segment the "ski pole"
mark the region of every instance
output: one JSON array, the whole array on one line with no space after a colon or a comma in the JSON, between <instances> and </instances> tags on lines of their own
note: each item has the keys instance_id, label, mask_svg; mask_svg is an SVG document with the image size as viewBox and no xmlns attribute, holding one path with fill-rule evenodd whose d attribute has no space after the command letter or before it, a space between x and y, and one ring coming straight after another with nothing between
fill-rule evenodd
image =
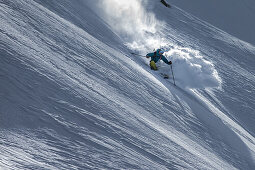
<instances>
[{"instance_id":1,"label":"ski pole","mask_svg":"<svg viewBox=\"0 0 255 170\"><path fill-rule=\"evenodd\" d=\"M131 52L131 54L143 57L145 57L145 56Z\"/></svg>"},{"instance_id":2,"label":"ski pole","mask_svg":"<svg viewBox=\"0 0 255 170\"><path fill-rule=\"evenodd\" d=\"M171 70L173 78L174 84L176 87L175 80L173 72L172 65L171 63Z\"/></svg>"}]
</instances>

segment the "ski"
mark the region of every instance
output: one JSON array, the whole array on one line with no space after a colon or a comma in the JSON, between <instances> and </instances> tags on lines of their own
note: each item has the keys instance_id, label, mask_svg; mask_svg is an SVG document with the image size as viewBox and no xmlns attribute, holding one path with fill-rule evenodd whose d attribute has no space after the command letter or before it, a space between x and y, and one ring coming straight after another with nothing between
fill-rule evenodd
<instances>
[{"instance_id":1,"label":"ski","mask_svg":"<svg viewBox=\"0 0 255 170\"><path fill-rule=\"evenodd\" d=\"M160 73L161 76L165 79L169 79L170 78L168 74Z\"/></svg>"}]
</instances>

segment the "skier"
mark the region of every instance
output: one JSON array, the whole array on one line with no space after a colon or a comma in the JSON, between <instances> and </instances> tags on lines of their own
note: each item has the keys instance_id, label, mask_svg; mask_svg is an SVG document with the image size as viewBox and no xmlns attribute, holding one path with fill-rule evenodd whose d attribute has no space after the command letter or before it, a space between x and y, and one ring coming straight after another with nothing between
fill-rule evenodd
<instances>
[{"instance_id":1,"label":"skier","mask_svg":"<svg viewBox=\"0 0 255 170\"><path fill-rule=\"evenodd\" d=\"M161 58L166 64L171 65L172 63L172 62L167 60L164 55L163 56L164 51L160 49L157 49L156 51L152 53L148 53L146 56L146 58L150 58L151 56L150 66L152 70L158 70L157 66L156 65L156 64Z\"/></svg>"},{"instance_id":2,"label":"skier","mask_svg":"<svg viewBox=\"0 0 255 170\"><path fill-rule=\"evenodd\" d=\"M159 1L164 5L169 8L172 6L170 5L164 0Z\"/></svg>"}]
</instances>

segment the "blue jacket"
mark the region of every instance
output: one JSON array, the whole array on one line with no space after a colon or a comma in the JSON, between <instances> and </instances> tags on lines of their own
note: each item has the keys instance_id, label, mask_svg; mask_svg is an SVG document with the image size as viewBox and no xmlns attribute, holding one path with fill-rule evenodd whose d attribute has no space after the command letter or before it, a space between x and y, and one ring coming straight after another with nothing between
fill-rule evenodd
<instances>
[{"instance_id":1,"label":"blue jacket","mask_svg":"<svg viewBox=\"0 0 255 170\"><path fill-rule=\"evenodd\" d=\"M145 56L147 57L151 57L151 61L154 61L155 63L159 61L158 60L162 59L166 64L168 64L168 60L166 59L164 55L160 54L159 53L160 49L159 48L156 52L156 55L154 54L155 52L151 53L149 53Z\"/></svg>"}]
</instances>

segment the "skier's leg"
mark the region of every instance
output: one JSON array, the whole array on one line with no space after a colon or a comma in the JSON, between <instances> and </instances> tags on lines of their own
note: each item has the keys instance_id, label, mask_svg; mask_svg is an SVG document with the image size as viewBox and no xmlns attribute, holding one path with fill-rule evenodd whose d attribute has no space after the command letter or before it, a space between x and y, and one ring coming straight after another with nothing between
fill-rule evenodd
<instances>
[{"instance_id":1,"label":"skier's leg","mask_svg":"<svg viewBox=\"0 0 255 170\"><path fill-rule=\"evenodd\" d=\"M158 70L158 69L154 61L151 61L150 64L151 69L154 70Z\"/></svg>"}]
</instances>

